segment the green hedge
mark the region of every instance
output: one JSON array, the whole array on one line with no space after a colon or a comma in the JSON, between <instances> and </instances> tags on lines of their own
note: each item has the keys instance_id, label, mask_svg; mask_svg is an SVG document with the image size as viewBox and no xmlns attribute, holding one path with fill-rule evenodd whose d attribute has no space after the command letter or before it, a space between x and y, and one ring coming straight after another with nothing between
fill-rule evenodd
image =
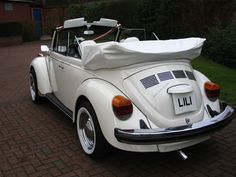
<instances>
[{"instance_id":1,"label":"green hedge","mask_svg":"<svg viewBox=\"0 0 236 177\"><path fill-rule=\"evenodd\" d=\"M17 36L22 35L22 27L20 23L14 22L9 22L5 23L1 23L0 26L0 37L4 37Z\"/></svg>"},{"instance_id":2,"label":"green hedge","mask_svg":"<svg viewBox=\"0 0 236 177\"><path fill-rule=\"evenodd\" d=\"M88 3L84 5L75 5L73 4L69 6L66 11L66 19L84 16L87 19L91 21L96 20L101 17L113 18L118 20L123 25L127 27L144 27L150 32L148 33L155 32L159 35L161 39L194 36L206 36L209 26L213 26L216 24L226 25L231 23L233 15L234 15L236 10L235 5L235 0L161 0L108 0L104 1L97 1L93 3Z\"/></svg>"},{"instance_id":3,"label":"green hedge","mask_svg":"<svg viewBox=\"0 0 236 177\"><path fill-rule=\"evenodd\" d=\"M99 20L101 17L108 18L112 18L117 20L123 24L121 25L130 26L128 27L133 26L133 24L137 21L136 16L137 5L136 0L123 0L119 1L102 1L91 3L90 3L83 5L77 5L73 4L68 7L65 14L66 19L74 18L79 17L84 17L89 21Z\"/></svg>"},{"instance_id":4,"label":"green hedge","mask_svg":"<svg viewBox=\"0 0 236 177\"><path fill-rule=\"evenodd\" d=\"M124 27L142 27L146 28L148 33L147 35L149 39L153 38L152 32L155 32L160 39L181 38L198 36L207 38L206 46L204 48L204 54L209 56L219 62L232 67L236 67L235 65L236 57L235 53L236 49L235 34L236 29L235 25L231 25L236 12L236 0L157 0L109 0L103 1L97 1L94 3L88 3L84 5L70 5L66 12L66 19L80 17L85 17L89 21L97 20L101 17L117 19Z\"/></svg>"},{"instance_id":5,"label":"green hedge","mask_svg":"<svg viewBox=\"0 0 236 177\"><path fill-rule=\"evenodd\" d=\"M155 32L160 39L173 38L175 38L182 35L182 30L180 24L179 14L181 10L181 4L179 0L140 0L138 4L137 15L139 26L145 27L147 29L149 38L150 37L152 37L152 32Z\"/></svg>"},{"instance_id":6,"label":"green hedge","mask_svg":"<svg viewBox=\"0 0 236 177\"><path fill-rule=\"evenodd\" d=\"M218 62L219 63L235 68L236 68L236 23L233 23L224 28L220 27L215 27L211 28L208 37L209 41L208 42L206 48L207 46L207 53L211 59L212 59Z\"/></svg>"}]
</instances>

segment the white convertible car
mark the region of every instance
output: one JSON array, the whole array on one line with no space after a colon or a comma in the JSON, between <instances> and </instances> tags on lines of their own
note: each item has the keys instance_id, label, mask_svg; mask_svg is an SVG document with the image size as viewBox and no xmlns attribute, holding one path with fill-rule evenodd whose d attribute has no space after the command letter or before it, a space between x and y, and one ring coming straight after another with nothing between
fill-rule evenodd
<instances>
[{"instance_id":1,"label":"white convertible car","mask_svg":"<svg viewBox=\"0 0 236 177\"><path fill-rule=\"evenodd\" d=\"M212 82L205 76L191 67L191 60L199 56L205 39L199 38L191 38L168 40L145 40L145 29L130 29L124 28L114 20L102 18L98 21L89 23L82 18L78 18L65 21L63 26L55 30L50 48L44 45L40 47L43 53L33 60L30 66L30 91L33 102L38 103L44 96L63 111L77 126L77 130L82 149L88 155L95 158L104 155L111 146L125 151L146 152L160 152L179 151L184 158L187 158L181 149L200 143L208 139L212 133L227 125L234 117L235 109L225 104L220 105L218 98L220 91L220 86Z\"/></svg>"}]
</instances>

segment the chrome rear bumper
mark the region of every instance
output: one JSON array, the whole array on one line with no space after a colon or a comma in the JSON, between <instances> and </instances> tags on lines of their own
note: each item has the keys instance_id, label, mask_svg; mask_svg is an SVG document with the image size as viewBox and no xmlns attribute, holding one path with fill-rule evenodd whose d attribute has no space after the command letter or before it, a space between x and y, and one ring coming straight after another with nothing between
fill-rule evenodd
<instances>
[{"instance_id":1,"label":"chrome rear bumper","mask_svg":"<svg viewBox=\"0 0 236 177\"><path fill-rule=\"evenodd\" d=\"M235 115L235 109L230 106L226 106L223 112L216 116L210 119L203 121L187 125L175 127L166 128L146 129L123 129L115 128L114 132L116 137L118 141L123 142L130 144L156 144L175 142L185 140L192 139L196 137L199 137L210 134L221 128L225 127L227 124L231 122Z\"/></svg>"}]
</instances>

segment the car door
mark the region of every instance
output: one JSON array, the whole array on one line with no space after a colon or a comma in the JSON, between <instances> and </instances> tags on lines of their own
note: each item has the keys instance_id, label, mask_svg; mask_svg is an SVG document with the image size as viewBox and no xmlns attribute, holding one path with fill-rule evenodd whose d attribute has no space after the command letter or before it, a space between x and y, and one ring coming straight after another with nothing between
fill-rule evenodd
<instances>
[{"instance_id":1,"label":"car door","mask_svg":"<svg viewBox=\"0 0 236 177\"><path fill-rule=\"evenodd\" d=\"M72 110L73 108L74 101L75 97L75 93L81 83L85 78L89 77L86 71L82 68L81 58L79 53L77 47L74 46L76 41L74 41L73 31L69 30L63 30L65 31L60 31L58 35L58 40L56 48L51 54L51 72L50 77L54 80L53 89L54 94L61 103L69 109Z\"/></svg>"},{"instance_id":2,"label":"car door","mask_svg":"<svg viewBox=\"0 0 236 177\"><path fill-rule=\"evenodd\" d=\"M52 89L54 95L60 102L61 100L60 88L58 86L60 71L62 68L61 60L66 54L67 38L66 33L61 33L59 38L59 33L61 32L56 31L54 34L53 41L53 43L51 47L52 48L50 52L49 59L49 76Z\"/></svg>"}]
</instances>

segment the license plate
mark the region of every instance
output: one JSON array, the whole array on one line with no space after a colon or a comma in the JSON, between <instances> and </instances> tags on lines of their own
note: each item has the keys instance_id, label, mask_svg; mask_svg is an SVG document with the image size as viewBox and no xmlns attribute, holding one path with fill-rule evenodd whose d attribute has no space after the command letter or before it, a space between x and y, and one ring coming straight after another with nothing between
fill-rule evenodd
<instances>
[{"instance_id":1,"label":"license plate","mask_svg":"<svg viewBox=\"0 0 236 177\"><path fill-rule=\"evenodd\" d=\"M175 114L180 114L188 112L191 112L197 110L196 99L195 94L192 92L188 93L184 93L172 94L173 102L174 104Z\"/></svg>"}]
</instances>

